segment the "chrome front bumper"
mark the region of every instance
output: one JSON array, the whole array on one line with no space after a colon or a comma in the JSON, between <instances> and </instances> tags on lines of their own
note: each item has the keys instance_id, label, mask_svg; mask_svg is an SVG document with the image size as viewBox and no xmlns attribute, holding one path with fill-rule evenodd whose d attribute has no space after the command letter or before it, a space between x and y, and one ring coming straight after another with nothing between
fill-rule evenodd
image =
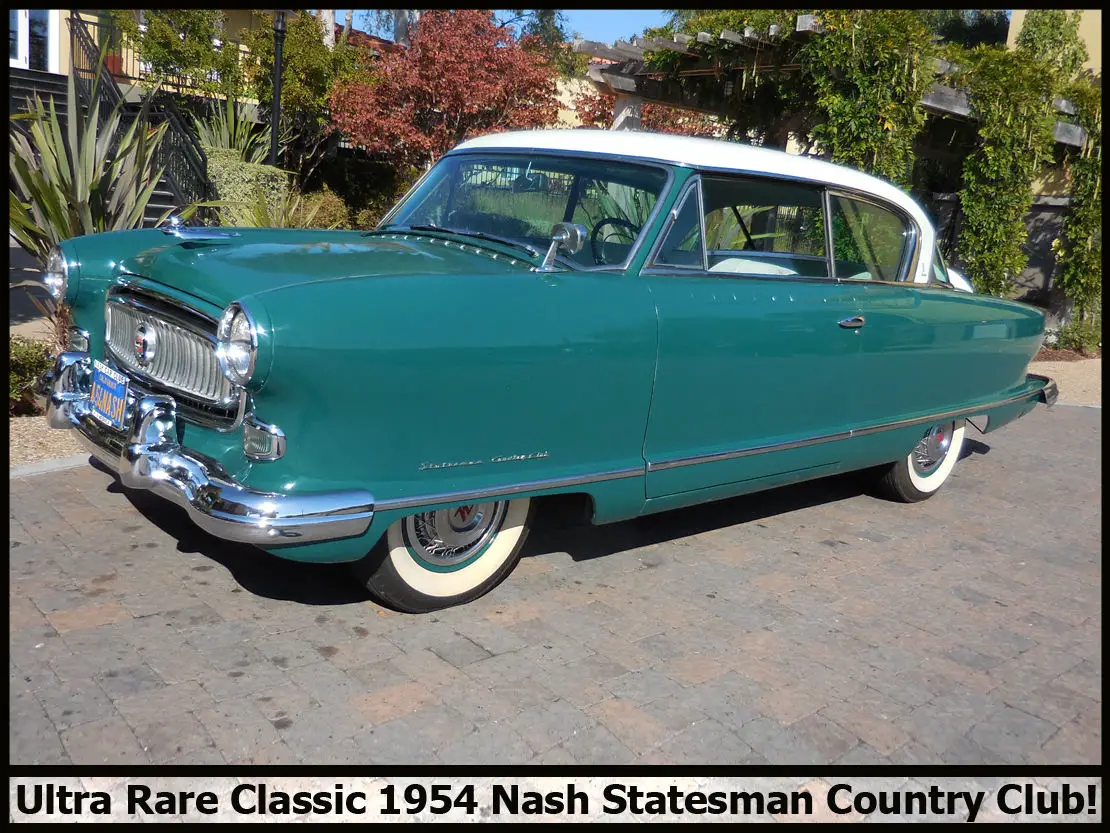
<instances>
[{"instance_id":1,"label":"chrome front bumper","mask_svg":"<svg viewBox=\"0 0 1110 833\"><path fill-rule=\"evenodd\" d=\"M123 486L151 491L184 507L195 524L219 538L267 547L311 543L365 534L373 517L374 499L369 492L358 490L291 495L254 491L235 481L218 462L181 446L178 441L176 403L171 396L129 394L126 409L129 428L121 433L93 417L90 399L92 363L88 352L67 352L58 356L54 368L39 379L38 392L50 428L76 428L80 439L95 457L116 472Z\"/></svg>"}]
</instances>

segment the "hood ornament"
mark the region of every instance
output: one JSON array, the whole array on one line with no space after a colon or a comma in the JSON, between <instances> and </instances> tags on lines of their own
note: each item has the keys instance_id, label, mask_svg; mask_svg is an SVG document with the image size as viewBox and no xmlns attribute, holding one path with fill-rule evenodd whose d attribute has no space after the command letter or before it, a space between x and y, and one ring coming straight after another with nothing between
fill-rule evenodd
<instances>
[{"instance_id":1,"label":"hood ornament","mask_svg":"<svg viewBox=\"0 0 1110 833\"><path fill-rule=\"evenodd\" d=\"M240 232L220 231L203 227L186 227L181 217L175 213L168 217L166 223L159 228L164 234L188 241L197 241L215 239L226 239L240 236Z\"/></svg>"}]
</instances>

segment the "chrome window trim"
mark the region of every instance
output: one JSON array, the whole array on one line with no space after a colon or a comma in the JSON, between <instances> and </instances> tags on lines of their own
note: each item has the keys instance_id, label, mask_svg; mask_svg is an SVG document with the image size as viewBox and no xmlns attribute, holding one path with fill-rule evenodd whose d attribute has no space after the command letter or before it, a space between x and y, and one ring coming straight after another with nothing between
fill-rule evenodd
<instances>
[{"instance_id":1,"label":"chrome window trim","mask_svg":"<svg viewBox=\"0 0 1110 833\"><path fill-rule=\"evenodd\" d=\"M822 190L822 208L824 215L824 225L828 278L840 282L836 274L834 250L834 239L832 231L831 206L830 188L826 185Z\"/></svg>"},{"instance_id":2,"label":"chrome window trim","mask_svg":"<svg viewBox=\"0 0 1110 833\"><path fill-rule=\"evenodd\" d=\"M580 266L573 271L591 272L600 271L627 271L643 246L650 230L658 220L660 208L673 186L675 177L674 168L678 166L664 160L648 159L611 154L576 151L520 148L476 148L457 151L451 151L438 161L451 157L478 156L500 154L530 158L539 155L573 158L588 158L622 162L626 164L658 168L664 172L666 177L660 189L659 196L642 228L642 232L622 263L616 264L605 264L593 266ZM375 228L374 232L383 232L399 208L436 168L434 164L393 207Z\"/></svg>"},{"instance_id":3,"label":"chrome window trim","mask_svg":"<svg viewBox=\"0 0 1110 833\"><path fill-rule=\"evenodd\" d=\"M832 221L831 208L831 197L838 196L869 204L892 213L903 221L910 238L904 248L898 271L899 277L895 280L869 280L851 281L851 283L872 284L899 284L912 283L916 272L922 235L919 227L915 220L902 208L874 195L841 186L827 185L826 189L830 210L827 216L827 226L830 238ZM831 249L829 258L835 262Z\"/></svg>"},{"instance_id":4,"label":"chrome window trim","mask_svg":"<svg viewBox=\"0 0 1110 833\"><path fill-rule=\"evenodd\" d=\"M784 176L770 176L726 169L700 168L687 182L675 203L681 208L690 187L698 187L699 210L702 236L703 264L701 268L694 266L687 267L671 264L656 264L655 259L669 230L677 218L673 216L661 231L641 271L641 275L696 275L700 277L812 282L816 281L827 282L835 279L831 248L832 234L828 192L830 186L820 181ZM829 275L825 277L794 275L764 275L726 272L711 272L708 267L708 243L706 236L704 204L702 186L703 172L729 174L738 179L772 182L786 180L794 184L815 186L820 190L826 246L825 259ZM762 253L791 258L797 254L785 253ZM816 260L822 259L815 256L801 255Z\"/></svg>"},{"instance_id":5,"label":"chrome window trim","mask_svg":"<svg viewBox=\"0 0 1110 833\"><path fill-rule=\"evenodd\" d=\"M701 207L700 198L700 176L695 174L684 183L669 212L669 217L659 231L646 259L640 274L677 274L688 275L702 271L696 266L685 266L674 264L657 264L656 259L666 238L677 221L677 216L685 207L685 202L688 198L691 190L698 188L699 212ZM703 268L706 261L704 236L702 241L703 255ZM704 218L701 223L704 229Z\"/></svg>"}]
</instances>

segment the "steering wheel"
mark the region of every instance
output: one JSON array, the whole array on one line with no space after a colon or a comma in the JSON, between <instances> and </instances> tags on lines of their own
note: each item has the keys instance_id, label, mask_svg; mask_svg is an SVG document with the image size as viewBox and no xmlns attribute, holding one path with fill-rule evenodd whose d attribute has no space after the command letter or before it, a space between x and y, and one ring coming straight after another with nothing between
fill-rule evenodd
<instances>
[{"instance_id":1,"label":"steering wheel","mask_svg":"<svg viewBox=\"0 0 1110 833\"><path fill-rule=\"evenodd\" d=\"M624 219L612 217L607 217L599 221L595 226L590 236L590 244L593 257L596 264L601 265L606 263L602 252L598 249L599 233L602 227L608 225L623 226L631 231L634 239L641 229L633 223Z\"/></svg>"}]
</instances>

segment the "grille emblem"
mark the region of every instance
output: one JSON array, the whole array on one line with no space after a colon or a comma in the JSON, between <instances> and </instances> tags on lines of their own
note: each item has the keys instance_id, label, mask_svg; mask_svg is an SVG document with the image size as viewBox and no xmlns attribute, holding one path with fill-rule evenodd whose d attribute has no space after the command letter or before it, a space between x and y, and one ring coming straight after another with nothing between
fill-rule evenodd
<instances>
[{"instance_id":1,"label":"grille emblem","mask_svg":"<svg viewBox=\"0 0 1110 833\"><path fill-rule=\"evenodd\" d=\"M141 366L148 366L153 359L155 354L157 342L155 330L144 324L140 324L136 329L134 339L135 354Z\"/></svg>"}]
</instances>

